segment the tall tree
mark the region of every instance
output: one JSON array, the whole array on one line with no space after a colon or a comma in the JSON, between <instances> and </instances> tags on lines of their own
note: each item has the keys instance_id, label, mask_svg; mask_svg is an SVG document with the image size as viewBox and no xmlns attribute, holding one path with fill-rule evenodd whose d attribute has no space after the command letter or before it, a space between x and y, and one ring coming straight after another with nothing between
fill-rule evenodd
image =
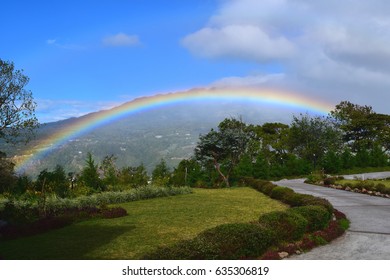
<instances>
[{"instance_id":1,"label":"tall tree","mask_svg":"<svg viewBox=\"0 0 390 280\"><path fill-rule=\"evenodd\" d=\"M12 193L13 191L13 187L15 186L16 180L17 179L14 173L14 164L11 162L6 158L6 154L0 151L0 193L5 193L3 192Z\"/></svg>"},{"instance_id":2,"label":"tall tree","mask_svg":"<svg viewBox=\"0 0 390 280\"><path fill-rule=\"evenodd\" d=\"M348 101L344 101L335 106L335 110L331 111L330 115L334 120L336 124L343 132L343 138L349 145L354 152L365 149L370 150L374 148L378 144L388 152L390 148L390 115L378 114L374 112L371 106L363 106L352 103Z\"/></svg>"},{"instance_id":3,"label":"tall tree","mask_svg":"<svg viewBox=\"0 0 390 280\"><path fill-rule=\"evenodd\" d=\"M28 141L31 137L33 131L38 125L38 121L35 114L36 103L33 101L32 92L25 89L25 87L29 81L29 78L23 74L23 71L19 70L15 70L14 63L0 60L0 138L13 143L19 140Z\"/></svg>"},{"instance_id":4,"label":"tall tree","mask_svg":"<svg viewBox=\"0 0 390 280\"><path fill-rule=\"evenodd\" d=\"M337 151L341 146L341 136L340 132L329 118L321 117L311 117L308 115L301 115L298 117L294 116L290 127L289 140L290 150L303 159L310 161L316 169L317 164L321 161L326 152L331 151Z\"/></svg>"},{"instance_id":5,"label":"tall tree","mask_svg":"<svg viewBox=\"0 0 390 280\"><path fill-rule=\"evenodd\" d=\"M147 186L149 179L147 172L143 164L142 164L137 167L123 167L119 173L119 181L122 185L126 185L132 187L130 188L135 188L143 186Z\"/></svg>"},{"instance_id":6,"label":"tall tree","mask_svg":"<svg viewBox=\"0 0 390 280\"><path fill-rule=\"evenodd\" d=\"M230 186L229 179L236 165L240 162L241 158L247 150L250 139L250 134L247 129L247 125L240 120L232 118L230 119L226 119L219 124L217 131L213 129L208 133L199 137L199 141L195 150L195 155L196 159L202 162L206 166L210 163L212 163L223 181L228 188Z\"/></svg>"},{"instance_id":7,"label":"tall tree","mask_svg":"<svg viewBox=\"0 0 390 280\"><path fill-rule=\"evenodd\" d=\"M85 166L82 171L81 174L80 180L84 183L85 186L98 191L102 190L102 182L99 176L98 169L98 167L93 158L91 153L88 153L85 162Z\"/></svg>"},{"instance_id":8,"label":"tall tree","mask_svg":"<svg viewBox=\"0 0 390 280\"><path fill-rule=\"evenodd\" d=\"M164 159L161 159L160 163L156 165L153 171L152 172L152 181L155 185L164 186L168 186L169 181L170 179L171 173Z\"/></svg>"}]
</instances>

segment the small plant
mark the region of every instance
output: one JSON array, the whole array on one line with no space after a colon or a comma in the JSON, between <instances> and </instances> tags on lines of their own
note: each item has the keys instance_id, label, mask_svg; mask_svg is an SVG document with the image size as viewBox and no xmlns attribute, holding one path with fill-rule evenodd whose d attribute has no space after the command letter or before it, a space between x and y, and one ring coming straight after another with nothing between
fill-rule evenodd
<instances>
[{"instance_id":1,"label":"small plant","mask_svg":"<svg viewBox=\"0 0 390 280\"><path fill-rule=\"evenodd\" d=\"M328 177L323 180L323 184L326 186L334 185L336 181L336 178L334 177Z\"/></svg>"}]
</instances>

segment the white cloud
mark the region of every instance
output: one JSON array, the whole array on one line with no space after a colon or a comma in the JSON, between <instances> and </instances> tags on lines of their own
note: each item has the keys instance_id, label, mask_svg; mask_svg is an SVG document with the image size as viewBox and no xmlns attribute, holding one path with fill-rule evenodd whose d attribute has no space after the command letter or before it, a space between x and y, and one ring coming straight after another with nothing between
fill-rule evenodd
<instances>
[{"instance_id":1,"label":"white cloud","mask_svg":"<svg viewBox=\"0 0 390 280\"><path fill-rule=\"evenodd\" d=\"M291 56L294 51L294 45L287 39L280 36L273 37L268 34L258 26L248 25L230 25L220 28L204 28L184 38L182 42L189 50L195 54L208 58L229 57L249 60L253 60L261 62L279 58L285 58Z\"/></svg>"},{"instance_id":2,"label":"white cloud","mask_svg":"<svg viewBox=\"0 0 390 280\"><path fill-rule=\"evenodd\" d=\"M390 12L390 0L347 0L343 1L335 0L225 0L205 24L199 30L187 35L181 42L194 55L209 59L224 58L239 59L258 63L259 69L255 67L251 71L261 71L263 63L276 62L284 72L273 78L274 73L244 77L225 77L214 83L218 85L272 85L304 92L313 96L324 96L332 102L347 100L371 105L379 111L390 113L387 105L390 101L390 48L390 21L388 16Z\"/></svg>"},{"instance_id":3,"label":"white cloud","mask_svg":"<svg viewBox=\"0 0 390 280\"><path fill-rule=\"evenodd\" d=\"M128 35L124 33L117 33L119 34L108 36L104 38L103 39L103 43L105 46L118 47L127 47L134 46L140 44L140 41L137 35Z\"/></svg>"},{"instance_id":4,"label":"white cloud","mask_svg":"<svg viewBox=\"0 0 390 280\"><path fill-rule=\"evenodd\" d=\"M89 113L98 111L102 110L106 110L115 107L121 104L118 102L94 102L90 101L70 100L40 99L36 100L38 105L36 110L36 114L40 122L44 123L62 120L69 118L75 117L79 117Z\"/></svg>"},{"instance_id":5,"label":"white cloud","mask_svg":"<svg viewBox=\"0 0 390 280\"><path fill-rule=\"evenodd\" d=\"M210 87L251 87L270 86L274 85L279 84L279 82L285 78L285 74L261 74L259 75L253 75L242 77L237 76L227 77L223 78L212 83Z\"/></svg>"}]
</instances>

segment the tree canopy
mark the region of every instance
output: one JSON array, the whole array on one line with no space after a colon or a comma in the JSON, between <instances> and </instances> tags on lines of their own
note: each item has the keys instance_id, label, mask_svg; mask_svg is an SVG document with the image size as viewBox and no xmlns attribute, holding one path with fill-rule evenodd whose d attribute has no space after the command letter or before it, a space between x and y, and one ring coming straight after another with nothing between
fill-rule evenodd
<instances>
[{"instance_id":1,"label":"tree canopy","mask_svg":"<svg viewBox=\"0 0 390 280\"><path fill-rule=\"evenodd\" d=\"M32 92L24 88L30 82L28 77L24 75L22 70L16 70L13 63L11 62L4 61L0 59L0 138L4 139L8 142L15 142L22 139L27 142L31 137L33 129L38 126L38 121L35 115L36 104L33 99Z\"/></svg>"}]
</instances>

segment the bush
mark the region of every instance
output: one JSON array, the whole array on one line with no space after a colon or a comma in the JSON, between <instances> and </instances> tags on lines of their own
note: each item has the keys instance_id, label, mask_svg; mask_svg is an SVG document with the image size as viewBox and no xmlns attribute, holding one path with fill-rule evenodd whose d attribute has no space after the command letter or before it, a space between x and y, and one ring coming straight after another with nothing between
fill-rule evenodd
<instances>
[{"instance_id":1,"label":"bush","mask_svg":"<svg viewBox=\"0 0 390 280\"><path fill-rule=\"evenodd\" d=\"M327 227L332 216L324 207L320 206L315 206L311 205L313 206L305 206L290 208L288 211L302 215L308 222L307 228L307 232L313 232L317 230L321 230Z\"/></svg>"},{"instance_id":2,"label":"bush","mask_svg":"<svg viewBox=\"0 0 390 280\"><path fill-rule=\"evenodd\" d=\"M262 227L255 223L238 223L234 224L227 224L221 225L203 232L193 239L180 242L172 246L159 249L144 256L144 259L240 259L255 258L263 254L274 242L274 235L272 230Z\"/></svg>"},{"instance_id":3,"label":"bush","mask_svg":"<svg viewBox=\"0 0 390 280\"><path fill-rule=\"evenodd\" d=\"M261 215L258 222L266 227L274 230L276 235L276 239L278 242L287 241L291 241L299 239L303 236L306 231L308 225L308 221L304 217L299 214L293 212L285 211L275 211Z\"/></svg>"},{"instance_id":4,"label":"bush","mask_svg":"<svg viewBox=\"0 0 390 280\"><path fill-rule=\"evenodd\" d=\"M4 203L3 208L0 212L0 220L4 220L12 224L20 224L31 223L39 218L39 213L38 208L33 208L31 202L27 201L18 201L10 200Z\"/></svg>"},{"instance_id":5,"label":"bush","mask_svg":"<svg viewBox=\"0 0 390 280\"><path fill-rule=\"evenodd\" d=\"M120 207L114 207L112 208L105 208L101 210L101 214L103 218L113 218L122 217L127 215L127 211L124 208Z\"/></svg>"},{"instance_id":6,"label":"bush","mask_svg":"<svg viewBox=\"0 0 390 280\"><path fill-rule=\"evenodd\" d=\"M323 180L324 176L322 174L318 173L313 173L309 175L308 174L306 181L305 179L305 183L312 184L317 184L321 182Z\"/></svg>"},{"instance_id":7,"label":"bush","mask_svg":"<svg viewBox=\"0 0 390 280\"><path fill-rule=\"evenodd\" d=\"M308 206L313 205L322 206L327 209L328 213L333 213L333 207L330 203L330 202L325 199L306 194L301 194L293 193L293 194L286 196L284 202L288 204L293 207L302 206Z\"/></svg>"},{"instance_id":8,"label":"bush","mask_svg":"<svg viewBox=\"0 0 390 280\"><path fill-rule=\"evenodd\" d=\"M263 184L260 190L260 191L269 196L272 192L274 188L278 187L279 186L272 184L274 183L268 182L264 184Z\"/></svg>"},{"instance_id":9,"label":"bush","mask_svg":"<svg viewBox=\"0 0 390 280\"><path fill-rule=\"evenodd\" d=\"M325 178L323 182L325 186L327 186L334 185L336 181L336 178L334 177L328 177L326 178Z\"/></svg>"},{"instance_id":10,"label":"bush","mask_svg":"<svg viewBox=\"0 0 390 280\"><path fill-rule=\"evenodd\" d=\"M279 200L283 200L284 197L293 193L295 192L291 189L286 187L276 186L278 187L273 188L270 195L271 198Z\"/></svg>"}]
</instances>

